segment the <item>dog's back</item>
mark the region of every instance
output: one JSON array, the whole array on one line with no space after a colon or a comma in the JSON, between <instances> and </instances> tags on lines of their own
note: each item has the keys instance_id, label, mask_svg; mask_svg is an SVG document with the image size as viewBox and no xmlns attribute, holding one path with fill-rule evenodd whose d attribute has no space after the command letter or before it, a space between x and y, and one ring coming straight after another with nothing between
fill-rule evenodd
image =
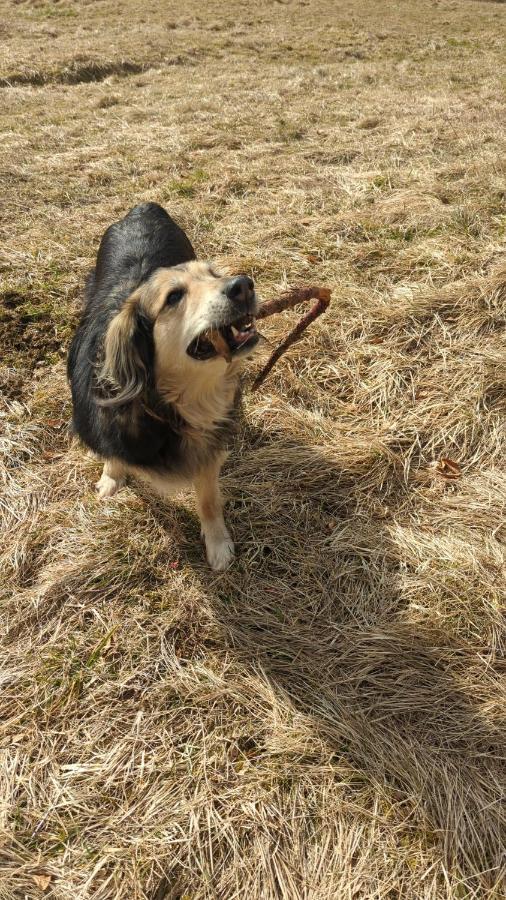
<instances>
[{"instance_id":1,"label":"dog's back","mask_svg":"<svg viewBox=\"0 0 506 900\"><path fill-rule=\"evenodd\" d=\"M196 258L194 250L185 233L160 205L152 202L146 202L136 206L122 219L108 227L101 240L95 268L88 276L85 291L85 307L97 297L103 299L114 292L118 298L118 307L126 294L148 279L157 268L173 266ZM123 290L118 292L118 286L122 286Z\"/></svg>"},{"instance_id":2,"label":"dog's back","mask_svg":"<svg viewBox=\"0 0 506 900\"><path fill-rule=\"evenodd\" d=\"M144 203L136 206L121 220L111 225L103 236L98 253L94 281L94 292L109 293L119 284L127 280L136 287L149 278L157 268L173 266L196 258L192 245L183 231L161 206L155 203Z\"/></svg>"}]
</instances>

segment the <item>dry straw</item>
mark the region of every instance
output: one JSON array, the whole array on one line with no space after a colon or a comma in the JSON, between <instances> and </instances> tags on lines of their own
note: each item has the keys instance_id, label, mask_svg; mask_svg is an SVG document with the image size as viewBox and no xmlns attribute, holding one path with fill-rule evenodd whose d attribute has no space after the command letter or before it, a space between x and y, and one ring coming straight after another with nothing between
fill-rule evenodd
<instances>
[{"instance_id":1,"label":"dry straw","mask_svg":"<svg viewBox=\"0 0 506 900\"><path fill-rule=\"evenodd\" d=\"M251 900L493 900L504 892L505 701L504 692L505 385L504 142L504 6L494 3L281 2L157 4L61 2L2 3L2 146L1 491L0 899L92 900ZM234 570L215 578L204 564L192 496L168 506L128 488L104 504L93 495L100 466L68 439L69 399L63 364L86 276L103 229L141 198L162 201L186 227L200 254L252 275L266 301L293 284L323 283L332 290L332 306L281 359L256 395L246 390L242 423L224 478L230 524L240 553ZM266 320L264 332L274 347L297 321L294 310Z\"/></svg>"}]
</instances>

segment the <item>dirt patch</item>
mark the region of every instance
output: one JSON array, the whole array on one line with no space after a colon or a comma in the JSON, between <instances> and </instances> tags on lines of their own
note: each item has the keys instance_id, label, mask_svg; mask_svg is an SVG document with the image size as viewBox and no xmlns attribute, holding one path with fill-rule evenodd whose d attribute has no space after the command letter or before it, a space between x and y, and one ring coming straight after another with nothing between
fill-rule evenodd
<instances>
[{"instance_id":1,"label":"dirt patch","mask_svg":"<svg viewBox=\"0 0 506 900\"><path fill-rule=\"evenodd\" d=\"M40 298L32 294L28 296L9 290L0 295L0 350L3 366L14 367L27 372L32 371L37 365L50 364L66 356L68 340L77 321L77 315L66 314L63 321L61 313L56 304L44 297Z\"/></svg>"}]
</instances>

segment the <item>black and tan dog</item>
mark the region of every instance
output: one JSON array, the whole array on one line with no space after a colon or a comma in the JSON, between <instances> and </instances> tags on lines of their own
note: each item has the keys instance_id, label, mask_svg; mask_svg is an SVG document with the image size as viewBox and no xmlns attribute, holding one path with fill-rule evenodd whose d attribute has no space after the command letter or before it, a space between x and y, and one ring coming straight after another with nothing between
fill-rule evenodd
<instances>
[{"instance_id":1,"label":"black and tan dog","mask_svg":"<svg viewBox=\"0 0 506 900\"><path fill-rule=\"evenodd\" d=\"M85 308L69 352L68 369L73 401L73 428L82 441L104 460L103 473L96 487L101 498L113 495L130 474L148 483L159 493L167 497L189 482L193 482L209 564L217 571L229 567L235 552L223 518L218 478L237 405L240 369L258 341L254 318L258 306L252 280L246 276L224 277L208 264L196 260L192 245L180 227L155 203L140 204L106 230L100 245L96 265L87 282Z\"/></svg>"}]
</instances>

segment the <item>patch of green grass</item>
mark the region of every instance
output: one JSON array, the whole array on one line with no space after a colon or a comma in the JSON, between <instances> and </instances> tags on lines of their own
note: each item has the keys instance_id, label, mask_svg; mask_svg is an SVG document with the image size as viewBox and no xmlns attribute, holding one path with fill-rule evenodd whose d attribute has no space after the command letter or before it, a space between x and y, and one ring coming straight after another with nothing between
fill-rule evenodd
<instances>
[{"instance_id":1,"label":"patch of green grass","mask_svg":"<svg viewBox=\"0 0 506 900\"><path fill-rule=\"evenodd\" d=\"M31 11L34 17L42 19L63 19L74 18L78 16L78 11L72 6L67 4L45 3L45 4L33 7Z\"/></svg>"},{"instance_id":2,"label":"patch of green grass","mask_svg":"<svg viewBox=\"0 0 506 900\"><path fill-rule=\"evenodd\" d=\"M392 189L392 184L390 175L385 173L386 174L380 174L376 176L372 179L372 183L373 187L381 189L383 188Z\"/></svg>"},{"instance_id":3,"label":"patch of green grass","mask_svg":"<svg viewBox=\"0 0 506 900\"><path fill-rule=\"evenodd\" d=\"M467 48L473 47L473 43L467 39L459 39L451 37L447 38L447 42L448 46L453 47L469 47Z\"/></svg>"},{"instance_id":4,"label":"patch of green grass","mask_svg":"<svg viewBox=\"0 0 506 900\"><path fill-rule=\"evenodd\" d=\"M382 234L385 239L396 242L407 243L411 243L415 238L419 232L418 228L414 226L402 226L392 226L382 230Z\"/></svg>"},{"instance_id":5,"label":"patch of green grass","mask_svg":"<svg viewBox=\"0 0 506 900\"><path fill-rule=\"evenodd\" d=\"M183 198L192 198L197 194L199 187L208 179L208 175L202 168L197 168L188 175L181 179L174 179L168 182L166 188L169 195L174 193Z\"/></svg>"}]
</instances>

